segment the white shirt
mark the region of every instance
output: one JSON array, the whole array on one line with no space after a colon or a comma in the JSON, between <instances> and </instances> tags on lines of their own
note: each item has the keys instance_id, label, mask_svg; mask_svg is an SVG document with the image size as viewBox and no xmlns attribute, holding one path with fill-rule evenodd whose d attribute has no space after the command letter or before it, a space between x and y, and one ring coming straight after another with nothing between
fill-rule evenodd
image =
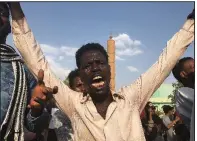
<instances>
[{"instance_id":1,"label":"white shirt","mask_svg":"<svg viewBox=\"0 0 197 141\"><path fill-rule=\"evenodd\" d=\"M175 138L173 128L172 126L171 128L167 130L167 141L175 141L174 138ZM169 124L172 123L172 122L169 117L170 116L165 116L167 115L163 116L163 122L166 127L168 127Z\"/></svg>"}]
</instances>

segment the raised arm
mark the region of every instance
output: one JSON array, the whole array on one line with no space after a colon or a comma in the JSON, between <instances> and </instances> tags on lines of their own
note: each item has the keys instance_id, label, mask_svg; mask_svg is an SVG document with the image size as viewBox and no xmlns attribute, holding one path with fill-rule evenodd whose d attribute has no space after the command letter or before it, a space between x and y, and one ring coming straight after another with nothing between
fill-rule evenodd
<instances>
[{"instance_id":1,"label":"raised arm","mask_svg":"<svg viewBox=\"0 0 197 141\"><path fill-rule=\"evenodd\" d=\"M129 100L133 100L137 103L139 108L139 112L141 113L141 112L152 95L160 86L163 82L169 75L172 69L183 54L187 48L192 42L194 39L194 19L188 19L184 24L182 28L167 42L167 46L163 51L159 57L158 61L143 74L130 86L128 86L124 88L121 89Z\"/></svg>"},{"instance_id":2,"label":"raised arm","mask_svg":"<svg viewBox=\"0 0 197 141\"><path fill-rule=\"evenodd\" d=\"M75 100L77 94L73 91L68 88L64 83L57 78L51 70L47 60L46 59L41 49L39 44L37 43L35 38L32 32L27 23L27 21L21 8L20 4L17 2L11 2L13 3L9 3L10 9L12 16L12 28L14 43L17 48L22 56L27 66L32 73L33 73L36 77L40 69L44 70L44 81L47 87L51 87L58 86L58 94L54 95L55 100L57 101L58 107L62 110L69 116L70 116L73 110L73 103Z\"/></svg>"}]
</instances>

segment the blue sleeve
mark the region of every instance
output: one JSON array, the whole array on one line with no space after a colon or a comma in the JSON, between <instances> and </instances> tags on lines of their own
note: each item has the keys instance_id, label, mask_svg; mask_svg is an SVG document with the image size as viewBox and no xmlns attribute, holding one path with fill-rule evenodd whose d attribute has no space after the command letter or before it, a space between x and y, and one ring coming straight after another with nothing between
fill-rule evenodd
<instances>
[{"instance_id":1,"label":"blue sleeve","mask_svg":"<svg viewBox=\"0 0 197 141\"><path fill-rule=\"evenodd\" d=\"M48 127L49 122L51 118L51 116L46 109L43 112L41 116L37 117L35 117L31 116L31 110L28 110L27 108L26 115L26 120L25 125L26 127L29 131L37 133L41 133L42 131ZM30 102L32 92L37 83L37 80L35 78L27 68L25 65L25 69L27 76L28 87L27 104Z\"/></svg>"}]
</instances>

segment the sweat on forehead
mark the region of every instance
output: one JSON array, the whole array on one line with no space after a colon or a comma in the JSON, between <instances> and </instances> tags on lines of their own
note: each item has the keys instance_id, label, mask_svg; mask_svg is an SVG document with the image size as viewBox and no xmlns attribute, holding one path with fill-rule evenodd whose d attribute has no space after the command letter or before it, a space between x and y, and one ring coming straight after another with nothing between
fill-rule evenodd
<instances>
[{"instance_id":1,"label":"sweat on forehead","mask_svg":"<svg viewBox=\"0 0 197 141\"><path fill-rule=\"evenodd\" d=\"M80 62L82 55L88 51L98 51L102 53L108 62L108 56L106 51L104 47L98 43L89 43L85 45L84 45L80 48L78 50L75 55L77 67L80 68L81 65Z\"/></svg>"}]
</instances>

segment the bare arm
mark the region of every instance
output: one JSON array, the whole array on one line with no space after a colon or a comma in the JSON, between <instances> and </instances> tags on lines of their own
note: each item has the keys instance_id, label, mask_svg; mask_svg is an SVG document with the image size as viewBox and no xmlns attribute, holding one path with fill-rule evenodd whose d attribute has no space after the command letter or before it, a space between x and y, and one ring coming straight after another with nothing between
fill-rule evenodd
<instances>
[{"instance_id":1,"label":"bare arm","mask_svg":"<svg viewBox=\"0 0 197 141\"><path fill-rule=\"evenodd\" d=\"M169 129L175 125L176 123L177 122L173 121L169 124L168 124L167 128Z\"/></svg>"},{"instance_id":2,"label":"bare arm","mask_svg":"<svg viewBox=\"0 0 197 141\"><path fill-rule=\"evenodd\" d=\"M132 100L136 100L132 102L134 102L138 104L140 114L141 112L152 95L160 86L163 82L169 75L171 71L177 62L183 54L187 48L192 42L194 39L194 19L190 19L185 22L185 23L181 29L167 42L167 46L163 51L159 57L158 61L143 74L131 85L123 88L121 90L127 98L131 101Z\"/></svg>"},{"instance_id":3,"label":"bare arm","mask_svg":"<svg viewBox=\"0 0 197 141\"><path fill-rule=\"evenodd\" d=\"M21 54L27 66L34 75L36 76L40 69L44 70L45 77L44 75L44 81L47 87L51 87L58 86L58 94L54 95L55 100L57 101L58 107L62 110L69 116L70 116L73 111L73 104L76 98L76 93L71 90L61 81L57 78L51 70L47 60L46 59L44 55L31 30L29 27L26 19L19 3L17 2L13 2L8 5L10 5L10 9L12 16L12 27L13 37L15 45Z\"/></svg>"},{"instance_id":4,"label":"bare arm","mask_svg":"<svg viewBox=\"0 0 197 141\"><path fill-rule=\"evenodd\" d=\"M173 127L173 126L181 119L177 117L176 119L171 122L167 120L164 121L164 124L168 126L165 126L169 129ZM169 124L167 124L168 122ZM171 123L169 123L169 122L170 122Z\"/></svg>"}]
</instances>

